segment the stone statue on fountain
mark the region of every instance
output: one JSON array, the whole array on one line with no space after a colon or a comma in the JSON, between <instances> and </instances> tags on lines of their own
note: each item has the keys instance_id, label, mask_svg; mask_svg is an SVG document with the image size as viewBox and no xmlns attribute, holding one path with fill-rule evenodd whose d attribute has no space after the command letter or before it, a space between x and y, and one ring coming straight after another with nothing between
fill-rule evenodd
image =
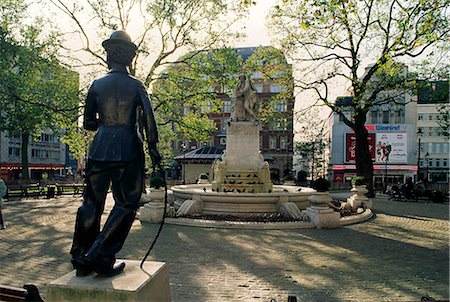
<instances>
[{"instance_id":1,"label":"stone statue on fountain","mask_svg":"<svg viewBox=\"0 0 450 302\"><path fill-rule=\"evenodd\" d=\"M219 192L252 193L270 192L272 188L269 165L260 152L260 127L256 107L258 100L257 92L248 76L244 74L240 74L238 83L235 88L232 98L232 107L231 118L227 132L226 149L221 159L215 161L212 168L213 175L212 190Z\"/></svg>"}]
</instances>

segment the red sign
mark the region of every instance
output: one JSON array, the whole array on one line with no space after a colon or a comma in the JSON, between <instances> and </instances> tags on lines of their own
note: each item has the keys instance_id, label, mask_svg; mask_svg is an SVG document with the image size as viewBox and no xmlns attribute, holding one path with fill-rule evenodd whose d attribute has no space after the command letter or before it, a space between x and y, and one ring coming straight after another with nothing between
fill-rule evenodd
<instances>
[{"instance_id":1,"label":"red sign","mask_svg":"<svg viewBox=\"0 0 450 302\"><path fill-rule=\"evenodd\" d=\"M356 160L356 134L352 133L346 133L345 136L345 162L348 163L354 163ZM375 159L375 133L369 133L368 136L369 149L371 156L373 162Z\"/></svg>"}]
</instances>

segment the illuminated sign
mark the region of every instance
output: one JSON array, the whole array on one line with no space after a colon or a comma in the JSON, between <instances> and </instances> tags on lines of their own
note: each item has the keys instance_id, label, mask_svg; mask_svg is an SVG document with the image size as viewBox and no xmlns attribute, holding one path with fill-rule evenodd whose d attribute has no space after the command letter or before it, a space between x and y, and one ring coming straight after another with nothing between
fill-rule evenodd
<instances>
[{"instance_id":1,"label":"illuminated sign","mask_svg":"<svg viewBox=\"0 0 450 302\"><path fill-rule=\"evenodd\" d=\"M381 124L376 124L374 125L365 125L365 128L370 131L400 131L400 125Z\"/></svg>"}]
</instances>

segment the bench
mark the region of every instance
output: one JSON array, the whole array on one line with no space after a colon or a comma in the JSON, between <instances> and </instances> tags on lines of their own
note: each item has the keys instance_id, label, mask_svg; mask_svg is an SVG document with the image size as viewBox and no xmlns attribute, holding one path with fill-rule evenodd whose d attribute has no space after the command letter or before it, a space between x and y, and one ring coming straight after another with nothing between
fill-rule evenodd
<instances>
[{"instance_id":1,"label":"bench","mask_svg":"<svg viewBox=\"0 0 450 302\"><path fill-rule=\"evenodd\" d=\"M24 193L23 189L21 185L8 185L7 188L7 192L5 196L5 198L9 200L9 199L17 197L19 198L23 197Z\"/></svg>"},{"instance_id":2,"label":"bench","mask_svg":"<svg viewBox=\"0 0 450 302\"><path fill-rule=\"evenodd\" d=\"M29 284L27 284L22 287L24 288L19 288L8 286L0 285L0 301L14 302L19 301L32 301L43 302L43 301L36 286Z\"/></svg>"},{"instance_id":3,"label":"bench","mask_svg":"<svg viewBox=\"0 0 450 302\"><path fill-rule=\"evenodd\" d=\"M85 185L83 184L78 184L75 183L71 184L56 184L56 194L57 196L66 195L72 195L83 194Z\"/></svg>"}]
</instances>

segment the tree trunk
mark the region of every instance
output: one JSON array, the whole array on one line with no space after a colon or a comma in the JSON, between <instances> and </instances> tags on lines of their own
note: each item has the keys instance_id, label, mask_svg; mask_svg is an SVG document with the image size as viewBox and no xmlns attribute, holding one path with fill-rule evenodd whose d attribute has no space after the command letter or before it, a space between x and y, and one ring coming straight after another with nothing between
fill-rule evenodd
<instances>
[{"instance_id":1,"label":"tree trunk","mask_svg":"<svg viewBox=\"0 0 450 302\"><path fill-rule=\"evenodd\" d=\"M369 147L368 136L368 132L363 121L359 123L355 123L355 127L354 129L356 136L356 165L357 175L365 177L366 186L368 190L367 197L374 197L375 195L373 184L373 164L371 155Z\"/></svg>"},{"instance_id":2,"label":"tree trunk","mask_svg":"<svg viewBox=\"0 0 450 302\"><path fill-rule=\"evenodd\" d=\"M26 182L29 181L28 164L28 152L29 138L30 134L26 132L22 133L21 137L22 139L21 154L22 164L21 162L22 168L22 180Z\"/></svg>"}]
</instances>

